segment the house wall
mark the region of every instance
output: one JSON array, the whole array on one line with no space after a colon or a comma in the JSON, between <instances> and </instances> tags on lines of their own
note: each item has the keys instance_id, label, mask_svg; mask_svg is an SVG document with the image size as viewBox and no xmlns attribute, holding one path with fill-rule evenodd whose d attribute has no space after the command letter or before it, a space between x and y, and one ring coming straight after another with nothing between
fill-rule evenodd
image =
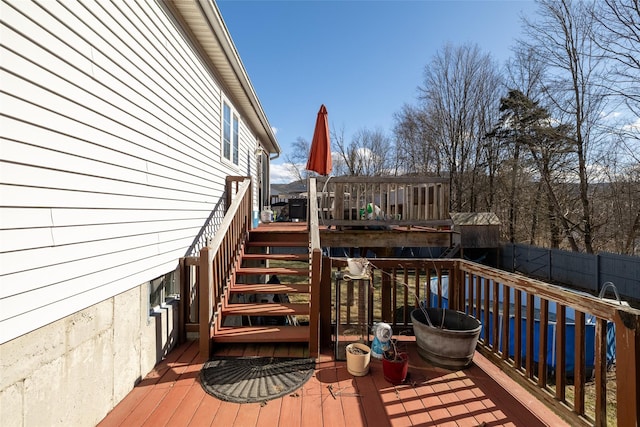
<instances>
[{"instance_id":1,"label":"house wall","mask_svg":"<svg viewBox=\"0 0 640 427\"><path fill-rule=\"evenodd\" d=\"M224 95L216 79L161 5L154 2L27 2L18 0L2 4L3 81L0 159L2 166L0 193L2 227L0 231L0 344L173 270L224 193L225 176L255 174L255 137L240 116L240 147L238 167L221 158L221 106Z\"/></svg>"},{"instance_id":2,"label":"house wall","mask_svg":"<svg viewBox=\"0 0 640 427\"><path fill-rule=\"evenodd\" d=\"M170 338L155 337L158 318L148 306L148 281L174 270L213 210L221 210L226 175L256 175L255 136L240 113L239 165L234 165L221 157L221 112L224 99L236 110L236 101L226 97L224 87L162 4L151 0L69 2L5 0L0 5L1 27L0 202L0 425L90 425L117 403L158 360L158 345ZM51 410L51 417L39 423L37 414ZM76 419L76 411L94 414Z\"/></svg>"},{"instance_id":3,"label":"house wall","mask_svg":"<svg viewBox=\"0 0 640 427\"><path fill-rule=\"evenodd\" d=\"M175 341L177 332L177 306L173 304L157 307L150 316L148 306L148 284L143 284L8 342L0 348L0 426L95 426L121 400L130 392L134 384L146 375L167 352Z\"/></svg>"}]
</instances>

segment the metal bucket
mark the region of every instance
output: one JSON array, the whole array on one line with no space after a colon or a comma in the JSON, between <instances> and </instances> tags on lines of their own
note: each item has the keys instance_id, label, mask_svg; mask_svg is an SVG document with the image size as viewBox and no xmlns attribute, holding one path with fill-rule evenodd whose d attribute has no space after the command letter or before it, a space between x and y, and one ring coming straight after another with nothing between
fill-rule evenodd
<instances>
[{"instance_id":1,"label":"metal bucket","mask_svg":"<svg viewBox=\"0 0 640 427\"><path fill-rule=\"evenodd\" d=\"M437 308L425 308L433 327L429 325L421 308L412 311L411 316L419 354L424 359L435 365L450 369L457 370L467 367L472 361L482 325L476 318L454 310L444 309L444 320L443 316L443 309Z\"/></svg>"}]
</instances>

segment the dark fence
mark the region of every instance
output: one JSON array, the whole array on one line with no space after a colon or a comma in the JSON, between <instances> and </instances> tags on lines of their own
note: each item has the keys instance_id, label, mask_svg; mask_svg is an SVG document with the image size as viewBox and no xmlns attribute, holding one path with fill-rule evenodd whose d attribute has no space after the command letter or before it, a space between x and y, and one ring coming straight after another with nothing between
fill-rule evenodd
<instances>
[{"instance_id":1,"label":"dark fence","mask_svg":"<svg viewBox=\"0 0 640 427\"><path fill-rule=\"evenodd\" d=\"M588 254L552 249L543 248L522 244L506 244L501 247L499 262L499 267L505 270L517 272L552 283L556 283L583 290L597 295L600 291L603 284L610 281L614 283L622 299L640 301L640 257L607 253L593 254ZM612 298L612 293L607 296Z\"/></svg>"}]
</instances>

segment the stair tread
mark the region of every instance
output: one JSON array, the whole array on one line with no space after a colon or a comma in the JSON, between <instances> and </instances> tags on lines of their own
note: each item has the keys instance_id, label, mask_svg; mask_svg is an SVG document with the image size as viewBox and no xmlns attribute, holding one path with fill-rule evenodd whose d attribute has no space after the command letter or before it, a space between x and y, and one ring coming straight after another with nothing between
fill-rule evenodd
<instances>
[{"instance_id":1,"label":"stair tread","mask_svg":"<svg viewBox=\"0 0 640 427\"><path fill-rule=\"evenodd\" d=\"M214 341L219 342L239 343L246 342L308 342L310 330L309 326L243 326L241 327L223 327L219 328L213 338Z\"/></svg>"},{"instance_id":2,"label":"stair tread","mask_svg":"<svg viewBox=\"0 0 640 427\"><path fill-rule=\"evenodd\" d=\"M236 283L233 287L230 288L230 292L235 293L242 293L255 294L259 293L278 294L301 293L309 293L310 289L308 284L240 284Z\"/></svg>"},{"instance_id":3,"label":"stair tread","mask_svg":"<svg viewBox=\"0 0 640 427\"><path fill-rule=\"evenodd\" d=\"M310 255L306 254L249 254L245 253L242 257L244 261L245 260L272 260L295 261L308 261Z\"/></svg>"},{"instance_id":4,"label":"stair tread","mask_svg":"<svg viewBox=\"0 0 640 427\"><path fill-rule=\"evenodd\" d=\"M301 315L308 315L310 311L308 303L236 303L232 304L229 304L221 310L223 315L241 315L264 316L278 316Z\"/></svg>"},{"instance_id":5,"label":"stair tread","mask_svg":"<svg viewBox=\"0 0 640 427\"><path fill-rule=\"evenodd\" d=\"M298 268L276 267L241 267L236 270L236 274L242 274L263 275L268 274L273 275L277 274L284 275L309 275L309 268Z\"/></svg>"},{"instance_id":6,"label":"stair tread","mask_svg":"<svg viewBox=\"0 0 640 427\"><path fill-rule=\"evenodd\" d=\"M279 241L267 240L263 241L259 240L249 240L246 244L247 246L254 247L258 246L259 247L308 247L308 240L304 240L296 241Z\"/></svg>"}]
</instances>

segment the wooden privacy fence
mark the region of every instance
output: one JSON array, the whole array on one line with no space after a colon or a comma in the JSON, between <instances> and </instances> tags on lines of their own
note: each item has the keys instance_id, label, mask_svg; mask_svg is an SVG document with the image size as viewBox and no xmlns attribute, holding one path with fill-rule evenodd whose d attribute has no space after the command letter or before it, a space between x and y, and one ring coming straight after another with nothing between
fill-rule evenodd
<instances>
[{"instance_id":1,"label":"wooden privacy fence","mask_svg":"<svg viewBox=\"0 0 640 427\"><path fill-rule=\"evenodd\" d=\"M618 426L636 426L640 413L638 406L640 377L640 311L518 275L464 260L376 258L369 260L373 266L374 299L374 320L391 323L394 333L409 333L412 329L410 313L422 301L432 306L453 308L478 318L484 324L477 349L495 363L506 373L573 424L604 426L613 420ZM325 258L325 269L347 267L346 258ZM607 384L607 370L614 362L617 370L615 382ZM607 387L616 387L616 404L607 404ZM330 300L331 283L323 282L324 300ZM322 306L321 318L331 318L331 307ZM322 280L331 280L331 276L325 272ZM322 334L324 340L331 339L325 330ZM331 328L325 320L322 328Z\"/></svg>"}]
</instances>

